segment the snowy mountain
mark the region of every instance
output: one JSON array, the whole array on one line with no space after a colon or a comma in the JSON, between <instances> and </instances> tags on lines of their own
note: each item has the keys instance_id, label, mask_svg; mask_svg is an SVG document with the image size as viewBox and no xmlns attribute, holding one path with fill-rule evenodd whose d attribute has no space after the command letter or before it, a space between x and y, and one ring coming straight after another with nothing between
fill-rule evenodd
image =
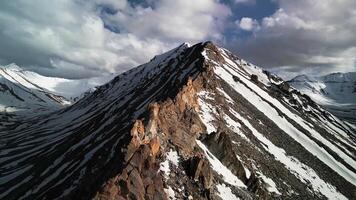
<instances>
[{"instance_id":1,"label":"snowy mountain","mask_svg":"<svg viewBox=\"0 0 356 200\"><path fill-rule=\"evenodd\" d=\"M0 66L0 129L4 126L14 125L25 122L28 117L37 117L37 115L46 112L52 112L67 106L71 104L89 93L94 91L96 86L100 85L112 79L113 75L104 77L76 80L72 80L60 78L43 76L34 72L24 70L15 64L11 64L6 66Z\"/></svg>"},{"instance_id":2,"label":"snowy mountain","mask_svg":"<svg viewBox=\"0 0 356 200\"><path fill-rule=\"evenodd\" d=\"M45 109L53 107L55 108L61 106L66 105L71 103L63 97L53 93L43 86L51 85L52 82L50 78L39 76L38 74L22 70L22 69L15 65L8 65L0 68L0 84L1 88L0 99L0 104L4 106L0 109L3 111L14 109L31 109L35 110ZM43 81L43 84L38 85L38 80ZM49 103L52 106L48 106Z\"/></svg>"},{"instance_id":3,"label":"snowy mountain","mask_svg":"<svg viewBox=\"0 0 356 200\"><path fill-rule=\"evenodd\" d=\"M148 63L123 73L69 107L50 114L39 116L26 124L0 132L0 199L274 199L356 199L356 130L321 108L309 97L292 88L280 78L246 62L222 48L216 46L210 42L193 45L184 44L164 54L157 56Z\"/></svg>"},{"instance_id":4,"label":"snowy mountain","mask_svg":"<svg viewBox=\"0 0 356 200\"><path fill-rule=\"evenodd\" d=\"M340 118L351 122L356 123L356 72L352 72L348 73L335 73L319 77L310 77L306 75L300 75L287 82L294 87L301 91L301 92L310 96L313 100L322 105L329 111Z\"/></svg>"},{"instance_id":5,"label":"snowy mountain","mask_svg":"<svg viewBox=\"0 0 356 200\"><path fill-rule=\"evenodd\" d=\"M2 111L9 110L17 110L30 109L34 110L39 109L55 109L70 104L81 97L86 93L92 92L95 88L97 86L107 82L114 77L113 75L104 77L96 78L72 80L54 77L49 77L43 76L34 72L24 70L15 64L11 64L6 66L0 66L0 82L1 86L0 101Z\"/></svg>"}]
</instances>

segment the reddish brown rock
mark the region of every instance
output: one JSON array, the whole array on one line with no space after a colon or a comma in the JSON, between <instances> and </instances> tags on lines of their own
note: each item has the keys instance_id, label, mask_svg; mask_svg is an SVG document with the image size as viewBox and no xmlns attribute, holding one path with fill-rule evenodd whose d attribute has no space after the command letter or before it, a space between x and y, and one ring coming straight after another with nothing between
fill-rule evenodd
<instances>
[{"instance_id":1,"label":"reddish brown rock","mask_svg":"<svg viewBox=\"0 0 356 200\"><path fill-rule=\"evenodd\" d=\"M159 122L158 114L159 112L160 107L158 103L154 103L149 105L150 115L149 121L147 127L147 131L148 137L153 137L157 135L157 130Z\"/></svg>"},{"instance_id":2,"label":"reddish brown rock","mask_svg":"<svg viewBox=\"0 0 356 200\"><path fill-rule=\"evenodd\" d=\"M149 143L152 155L153 156L155 157L159 151L160 147L160 142L158 137L155 137L151 139L150 143Z\"/></svg>"},{"instance_id":3,"label":"reddish brown rock","mask_svg":"<svg viewBox=\"0 0 356 200\"><path fill-rule=\"evenodd\" d=\"M210 189L212 185L213 181L213 173L209 163L208 160L205 159L199 156L197 156L190 159L190 164L191 174L194 180L198 181L202 181L202 185L203 184L205 189Z\"/></svg>"}]
</instances>

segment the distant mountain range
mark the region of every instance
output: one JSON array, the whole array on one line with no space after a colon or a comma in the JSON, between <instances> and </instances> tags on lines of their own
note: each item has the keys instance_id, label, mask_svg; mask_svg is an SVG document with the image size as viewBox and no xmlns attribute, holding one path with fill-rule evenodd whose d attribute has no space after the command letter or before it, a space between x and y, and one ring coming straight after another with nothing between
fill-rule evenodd
<instances>
[{"instance_id":1,"label":"distant mountain range","mask_svg":"<svg viewBox=\"0 0 356 200\"><path fill-rule=\"evenodd\" d=\"M39 113L31 119L0 129L0 199L98 199L112 200L135 199L139 200L207 199L356 199L356 132L355 127L340 120L325 110L309 97L274 75L241 59L224 48L220 48L209 42L193 45L185 44L154 58L149 62L123 73L86 95L75 103L52 112ZM59 80L44 87L37 75L29 74L15 69L3 69L6 86L2 95L8 96L20 103L26 98L37 104L45 101L56 107L66 104L68 97L58 89L65 80ZM47 96L49 91L61 96ZM25 86L19 90L16 85Z\"/></svg>"},{"instance_id":2,"label":"distant mountain range","mask_svg":"<svg viewBox=\"0 0 356 200\"><path fill-rule=\"evenodd\" d=\"M299 90L303 93L311 97L314 101L323 106L329 111L339 118L346 120L350 122L356 123L356 72L352 72L348 73L334 73L327 75L318 77L314 77L305 75L300 75L288 81L288 83Z\"/></svg>"},{"instance_id":3,"label":"distant mountain range","mask_svg":"<svg viewBox=\"0 0 356 200\"><path fill-rule=\"evenodd\" d=\"M15 64L11 64L6 66L0 66L0 129L4 126L8 126L20 121L24 122L30 117L35 117L39 115L57 110L68 106L89 93L95 90L95 87L108 81L115 76L113 76L76 80L72 80L54 77L49 77L43 76L37 73L25 70Z\"/></svg>"},{"instance_id":4,"label":"distant mountain range","mask_svg":"<svg viewBox=\"0 0 356 200\"><path fill-rule=\"evenodd\" d=\"M84 93L93 89L97 86L106 83L115 76L113 75L99 78L79 79L75 80L53 77L47 77L31 71L25 70L15 64L11 64L6 66L0 66L0 104L8 106L9 111L11 108L22 109L30 109L30 107L42 107L47 109L51 107L55 109L56 107L71 104ZM47 104L51 104L50 106L46 106Z\"/></svg>"}]
</instances>

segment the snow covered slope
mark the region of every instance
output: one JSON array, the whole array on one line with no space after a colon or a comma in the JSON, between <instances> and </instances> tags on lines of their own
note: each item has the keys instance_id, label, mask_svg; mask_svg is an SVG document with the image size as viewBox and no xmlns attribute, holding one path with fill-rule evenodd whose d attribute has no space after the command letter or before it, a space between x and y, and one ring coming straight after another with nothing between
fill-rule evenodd
<instances>
[{"instance_id":1,"label":"snow covered slope","mask_svg":"<svg viewBox=\"0 0 356 200\"><path fill-rule=\"evenodd\" d=\"M306 75L301 75L294 78L287 82L299 90L303 93L311 97L313 100L322 105L335 115L341 118L351 122L356 123L356 72L352 72L348 73L335 73L319 77L309 77Z\"/></svg>"},{"instance_id":2,"label":"snow covered slope","mask_svg":"<svg viewBox=\"0 0 356 200\"><path fill-rule=\"evenodd\" d=\"M43 76L33 72L24 70L15 64L11 64L6 66L0 66L0 130L5 126L12 126L23 123L27 120L26 118L36 116L42 113L55 111L71 104L89 93L94 91L96 86L100 85L112 79L113 75L104 77L76 80L71 80L60 78Z\"/></svg>"},{"instance_id":3,"label":"snow covered slope","mask_svg":"<svg viewBox=\"0 0 356 200\"><path fill-rule=\"evenodd\" d=\"M31 112L38 112L58 109L59 107L64 106L70 104L68 100L63 97L52 92L43 87L45 85L50 88L53 82L51 78L43 77L35 73L31 72L25 71L13 64L4 67L0 67L0 112L10 112L31 110ZM42 84L38 83L42 80Z\"/></svg>"},{"instance_id":4,"label":"snow covered slope","mask_svg":"<svg viewBox=\"0 0 356 200\"><path fill-rule=\"evenodd\" d=\"M46 110L54 110L70 104L86 94L95 90L95 87L107 82L114 77L113 75L104 77L86 79L74 80L52 77L48 77L40 75L34 72L24 70L15 64L11 64L6 66L0 66L0 112L9 112L21 110L29 110L33 111Z\"/></svg>"},{"instance_id":5,"label":"snow covered slope","mask_svg":"<svg viewBox=\"0 0 356 200\"><path fill-rule=\"evenodd\" d=\"M184 44L164 54L157 56L148 63L123 73L73 105L49 115L39 116L25 124L0 132L0 199L193 199L356 199L356 130L324 110L307 96L292 88L280 78L242 60L223 48L219 48L209 42L192 45Z\"/></svg>"}]
</instances>

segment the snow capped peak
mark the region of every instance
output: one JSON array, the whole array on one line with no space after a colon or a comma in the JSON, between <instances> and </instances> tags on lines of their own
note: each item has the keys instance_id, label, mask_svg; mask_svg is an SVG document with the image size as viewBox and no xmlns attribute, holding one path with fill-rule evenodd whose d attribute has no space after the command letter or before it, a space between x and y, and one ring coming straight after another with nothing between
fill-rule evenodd
<instances>
[{"instance_id":1,"label":"snow capped peak","mask_svg":"<svg viewBox=\"0 0 356 200\"><path fill-rule=\"evenodd\" d=\"M304 74L300 75L299 75L290 80L289 82L305 82L305 81L309 82L314 81L312 82L316 81L315 79Z\"/></svg>"},{"instance_id":2,"label":"snow capped peak","mask_svg":"<svg viewBox=\"0 0 356 200\"><path fill-rule=\"evenodd\" d=\"M0 68L8 70L17 71L23 71L23 69L14 63L12 63L4 66L0 66Z\"/></svg>"},{"instance_id":3,"label":"snow capped peak","mask_svg":"<svg viewBox=\"0 0 356 200\"><path fill-rule=\"evenodd\" d=\"M338 72L340 73L334 73L330 74L320 77L321 80L327 82L356 82L356 72L342 73Z\"/></svg>"},{"instance_id":4,"label":"snow capped peak","mask_svg":"<svg viewBox=\"0 0 356 200\"><path fill-rule=\"evenodd\" d=\"M190 43L186 42L185 42L180 46L188 47L188 48L192 46Z\"/></svg>"}]
</instances>

